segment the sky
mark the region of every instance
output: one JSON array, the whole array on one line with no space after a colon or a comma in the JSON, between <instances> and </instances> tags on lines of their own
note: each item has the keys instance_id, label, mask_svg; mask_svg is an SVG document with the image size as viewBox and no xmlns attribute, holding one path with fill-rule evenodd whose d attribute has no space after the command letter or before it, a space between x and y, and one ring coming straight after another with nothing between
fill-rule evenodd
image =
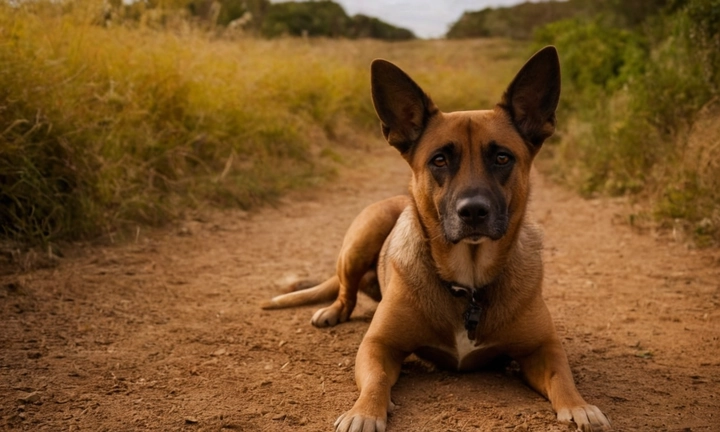
<instances>
[{"instance_id":1,"label":"sky","mask_svg":"<svg viewBox=\"0 0 720 432\"><path fill-rule=\"evenodd\" d=\"M490 7L507 6L524 2L522 0L333 0L341 5L349 15L362 14L375 17L394 25L412 30L416 36L423 38L435 38L444 36L451 24L458 20L464 11L475 11Z\"/></svg>"}]
</instances>

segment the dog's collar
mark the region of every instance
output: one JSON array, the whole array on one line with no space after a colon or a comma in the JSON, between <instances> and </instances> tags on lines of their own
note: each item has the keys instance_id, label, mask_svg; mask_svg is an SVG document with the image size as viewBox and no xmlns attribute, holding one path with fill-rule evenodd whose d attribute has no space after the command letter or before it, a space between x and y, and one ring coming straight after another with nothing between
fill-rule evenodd
<instances>
[{"instance_id":1,"label":"dog's collar","mask_svg":"<svg viewBox=\"0 0 720 432\"><path fill-rule=\"evenodd\" d=\"M443 280L443 283L451 294L456 297L465 297L468 301L468 305L463 315L466 330L468 331L468 338L473 342L476 338L476 331L485 302L485 296L487 288L490 284L485 285L478 287L471 287L465 286L456 282Z\"/></svg>"}]
</instances>

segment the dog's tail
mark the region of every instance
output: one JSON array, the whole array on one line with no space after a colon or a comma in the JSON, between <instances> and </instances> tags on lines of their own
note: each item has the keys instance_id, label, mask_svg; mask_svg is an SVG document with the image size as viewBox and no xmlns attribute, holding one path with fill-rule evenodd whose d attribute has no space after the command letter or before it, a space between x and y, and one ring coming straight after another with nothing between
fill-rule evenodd
<instances>
[{"instance_id":1,"label":"dog's tail","mask_svg":"<svg viewBox=\"0 0 720 432\"><path fill-rule=\"evenodd\" d=\"M340 284L337 275L315 286L306 287L307 284L302 282L296 283L290 286L291 292L277 296L261 304L261 308L267 310L276 309L315 304L334 300L338 296Z\"/></svg>"}]
</instances>

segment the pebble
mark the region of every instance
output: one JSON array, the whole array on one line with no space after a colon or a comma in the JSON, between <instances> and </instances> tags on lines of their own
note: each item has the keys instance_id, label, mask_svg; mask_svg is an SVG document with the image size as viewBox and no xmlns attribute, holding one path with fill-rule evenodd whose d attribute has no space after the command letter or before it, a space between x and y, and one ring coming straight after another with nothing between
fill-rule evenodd
<instances>
[{"instance_id":1,"label":"pebble","mask_svg":"<svg viewBox=\"0 0 720 432\"><path fill-rule=\"evenodd\" d=\"M19 396L17 400L22 403L27 404L34 403L40 400L40 394L37 390L33 392L29 393L22 394L24 395Z\"/></svg>"}]
</instances>

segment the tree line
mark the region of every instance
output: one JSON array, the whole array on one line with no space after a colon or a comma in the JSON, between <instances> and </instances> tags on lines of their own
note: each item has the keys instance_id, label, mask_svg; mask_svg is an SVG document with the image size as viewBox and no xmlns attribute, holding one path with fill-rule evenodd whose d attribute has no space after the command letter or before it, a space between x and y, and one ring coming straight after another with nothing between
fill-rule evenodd
<instances>
[{"instance_id":1,"label":"tree line","mask_svg":"<svg viewBox=\"0 0 720 432\"><path fill-rule=\"evenodd\" d=\"M600 19L610 26L626 28L635 28L652 16L659 14L669 4L679 5L684 0L639 0L631 2L616 0L578 0L527 2L509 7L487 8L477 11L466 11L450 28L446 36L451 39L489 37L503 37L522 40L531 40L536 30L548 24L567 19L578 19L583 20Z\"/></svg>"},{"instance_id":2,"label":"tree line","mask_svg":"<svg viewBox=\"0 0 720 432\"><path fill-rule=\"evenodd\" d=\"M200 23L223 27L238 28L249 34L270 38L285 36L297 36L343 38L355 39L360 38L369 38L387 40L408 40L416 38L412 31L389 24L377 18L359 14L350 17L340 5L330 0L272 3L268 0L145 0L126 4L121 0L111 0L112 10L116 19L140 20L144 13L150 10L177 11Z\"/></svg>"}]
</instances>

